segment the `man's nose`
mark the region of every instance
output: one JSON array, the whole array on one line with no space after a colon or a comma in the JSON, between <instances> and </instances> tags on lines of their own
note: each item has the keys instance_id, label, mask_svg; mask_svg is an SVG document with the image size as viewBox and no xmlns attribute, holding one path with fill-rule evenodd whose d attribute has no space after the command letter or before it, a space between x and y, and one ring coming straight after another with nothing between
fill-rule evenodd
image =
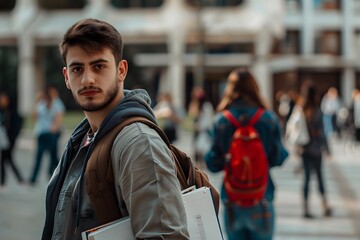
<instances>
[{"instance_id":1,"label":"man's nose","mask_svg":"<svg viewBox=\"0 0 360 240\"><path fill-rule=\"evenodd\" d=\"M95 74L90 70L85 70L83 75L82 82L81 80L82 85L90 85L94 83L95 81Z\"/></svg>"}]
</instances>

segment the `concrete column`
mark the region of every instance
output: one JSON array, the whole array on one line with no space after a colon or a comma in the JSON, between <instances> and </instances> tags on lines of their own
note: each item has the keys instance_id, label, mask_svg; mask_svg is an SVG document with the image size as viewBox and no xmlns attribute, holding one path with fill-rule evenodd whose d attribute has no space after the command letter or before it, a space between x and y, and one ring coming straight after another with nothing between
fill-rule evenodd
<instances>
[{"instance_id":1,"label":"concrete column","mask_svg":"<svg viewBox=\"0 0 360 240\"><path fill-rule=\"evenodd\" d=\"M314 30L315 32L313 17L314 11L314 7L313 0L302 0L302 5L303 23L301 35L301 44L302 48L301 50L303 55L310 55L314 53L314 46L315 40L314 35L315 37Z\"/></svg>"},{"instance_id":2,"label":"concrete column","mask_svg":"<svg viewBox=\"0 0 360 240\"><path fill-rule=\"evenodd\" d=\"M168 37L167 41L169 52L169 56L168 69L167 73L168 79L164 80L172 84L166 84L173 97L174 105L178 108L184 108L185 100L185 95L184 91L185 87L185 66L183 58L183 54L185 51L185 45L184 41L185 37L185 29L183 17L183 13L185 12L184 7L185 7L182 1L167 1L164 10L164 20L166 20L168 25ZM160 88L163 89L161 85Z\"/></svg>"},{"instance_id":3,"label":"concrete column","mask_svg":"<svg viewBox=\"0 0 360 240\"><path fill-rule=\"evenodd\" d=\"M265 98L264 100L268 103L271 108L273 104L272 102L273 90L272 75L270 71L269 62L268 57L271 50L272 41L272 37L271 33L267 30L268 28L265 23L264 28L259 31L258 35L255 40L255 53L256 59L252 69L254 75L260 88L261 95Z\"/></svg>"},{"instance_id":4,"label":"concrete column","mask_svg":"<svg viewBox=\"0 0 360 240\"><path fill-rule=\"evenodd\" d=\"M168 76L167 82L170 83L171 81L170 87L168 84L169 89L172 94L174 103L176 107L184 107L185 101L185 95L184 91L185 87L185 68L183 60L183 53L185 50L183 39L183 34L179 31L175 32L174 30L169 37L168 43L169 49L169 55Z\"/></svg>"},{"instance_id":5,"label":"concrete column","mask_svg":"<svg viewBox=\"0 0 360 240\"><path fill-rule=\"evenodd\" d=\"M106 9L110 4L110 0L88 0L88 4L86 6L85 11L85 15L92 18L103 18L105 15L106 17Z\"/></svg>"},{"instance_id":6,"label":"concrete column","mask_svg":"<svg viewBox=\"0 0 360 240\"><path fill-rule=\"evenodd\" d=\"M343 102L346 106L350 106L350 105L352 101L352 92L354 88L355 90L355 72L354 68L350 67L346 67L343 72L342 78L341 81L341 93Z\"/></svg>"},{"instance_id":7,"label":"concrete column","mask_svg":"<svg viewBox=\"0 0 360 240\"><path fill-rule=\"evenodd\" d=\"M353 8L353 1L343 1L342 3L342 7L343 15L342 13L343 18L342 31L341 35L342 37L342 48L343 56L347 59L352 59L355 57L354 54L355 53L354 49L356 49L354 44L354 40L353 17L354 13Z\"/></svg>"},{"instance_id":8,"label":"concrete column","mask_svg":"<svg viewBox=\"0 0 360 240\"><path fill-rule=\"evenodd\" d=\"M34 45L33 38L31 32L31 25L33 21L36 17L39 10L38 11L37 0L17 0L15 8L12 14L13 28L17 35L18 43L17 41L18 47L19 60L18 71L18 91L18 107L20 114L25 115L30 114L32 109L35 96L35 91L36 79L35 75L34 52Z\"/></svg>"},{"instance_id":9,"label":"concrete column","mask_svg":"<svg viewBox=\"0 0 360 240\"><path fill-rule=\"evenodd\" d=\"M19 61L18 76L18 96L19 112L24 115L31 113L35 97L35 89L36 81L34 59L34 44L32 36L27 34L25 34L18 38Z\"/></svg>"},{"instance_id":10,"label":"concrete column","mask_svg":"<svg viewBox=\"0 0 360 240\"><path fill-rule=\"evenodd\" d=\"M265 102L268 103L270 108L274 107L273 106L273 97L272 99L273 93L273 88L271 72L270 71L268 61L264 59L257 59L255 63L252 68L252 72L254 75L260 88L261 95L264 99Z\"/></svg>"}]
</instances>

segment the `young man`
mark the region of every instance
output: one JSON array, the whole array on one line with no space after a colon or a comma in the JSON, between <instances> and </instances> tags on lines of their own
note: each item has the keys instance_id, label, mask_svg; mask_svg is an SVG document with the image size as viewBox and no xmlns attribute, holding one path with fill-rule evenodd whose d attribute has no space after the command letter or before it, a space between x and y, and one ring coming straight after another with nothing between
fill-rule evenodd
<instances>
[{"instance_id":1,"label":"young man","mask_svg":"<svg viewBox=\"0 0 360 240\"><path fill-rule=\"evenodd\" d=\"M94 19L85 19L73 25L66 33L60 45L60 51L66 66L63 69L66 87L71 90L75 100L82 109L86 117L73 132L58 166L48 186L46 201L46 219L42 239L81 239L81 231L100 225L85 189L84 171L93 146L99 139L129 116L135 115L145 117L156 123L155 117L150 107L150 100L148 94L143 90L130 91L122 89L128 68L126 60L122 59L122 38L116 29L108 23ZM157 133L146 125L139 123L133 123L122 130L113 143L111 154L115 180L115 185L120 212L125 216L130 216L133 233L137 239L189 239L186 221L186 215L182 201L179 183L176 176L175 167L170 151Z\"/></svg>"}]
</instances>

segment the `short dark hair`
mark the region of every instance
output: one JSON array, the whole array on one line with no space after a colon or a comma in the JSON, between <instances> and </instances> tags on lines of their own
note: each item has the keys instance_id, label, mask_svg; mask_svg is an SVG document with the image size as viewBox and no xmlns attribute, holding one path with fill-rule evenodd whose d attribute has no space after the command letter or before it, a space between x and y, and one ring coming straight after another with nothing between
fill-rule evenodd
<instances>
[{"instance_id":1,"label":"short dark hair","mask_svg":"<svg viewBox=\"0 0 360 240\"><path fill-rule=\"evenodd\" d=\"M89 53L93 53L97 51L101 51L106 48L108 48L112 51L117 65L121 61L122 57L123 49L123 44L121 34L117 31L115 27L108 23L100 20L88 18L80 21L71 26L67 31L64 36L62 41L59 45L60 53L66 65L66 58L68 51L69 47L78 45L82 47L85 51Z\"/></svg>"}]
</instances>

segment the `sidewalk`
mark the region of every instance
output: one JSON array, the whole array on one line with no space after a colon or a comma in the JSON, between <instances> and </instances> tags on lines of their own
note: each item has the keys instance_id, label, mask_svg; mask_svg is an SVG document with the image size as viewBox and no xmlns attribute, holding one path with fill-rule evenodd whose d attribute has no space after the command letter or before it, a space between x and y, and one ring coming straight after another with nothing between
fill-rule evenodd
<instances>
[{"instance_id":1,"label":"sidewalk","mask_svg":"<svg viewBox=\"0 0 360 240\"><path fill-rule=\"evenodd\" d=\"M324 162L324 174L330 202L334 210L334 216L330 218L321 217L321 203L316 191L317 187L314 181L311 185L311 209L318 218L311 220L302 219L301 191L302 175L294 175L293 170L298 162L292 155L288 160L285 165L280 168L271 171L277 188L277 192L275 201L277 212L277 225L274 240L360 240L360 190L359 186L360 180L360 161L359 157L360 151L345 151L344 143L340 141L331 142L333 150L333 158L329 161ZM0 240L39 240L44 219L44 203L47 178L46 173L47 161L44 161L40 183L35 187L18 186L11 171L7 176L8 182L7 189L0 191ZM34 140L31 132L23 131L18 143L18 148L15 154L16 162L26 178L30 176L34 155ZM181 131L180 138L175 144L191 156L192 150L191 134ZM214 174L208 173L212 182L219 190L222 180L222 173ZM223 207L221 207L219 217L223 225L222 216ZM64 135L62 146L66 139Z\"/></svg>"}]
</instances>

